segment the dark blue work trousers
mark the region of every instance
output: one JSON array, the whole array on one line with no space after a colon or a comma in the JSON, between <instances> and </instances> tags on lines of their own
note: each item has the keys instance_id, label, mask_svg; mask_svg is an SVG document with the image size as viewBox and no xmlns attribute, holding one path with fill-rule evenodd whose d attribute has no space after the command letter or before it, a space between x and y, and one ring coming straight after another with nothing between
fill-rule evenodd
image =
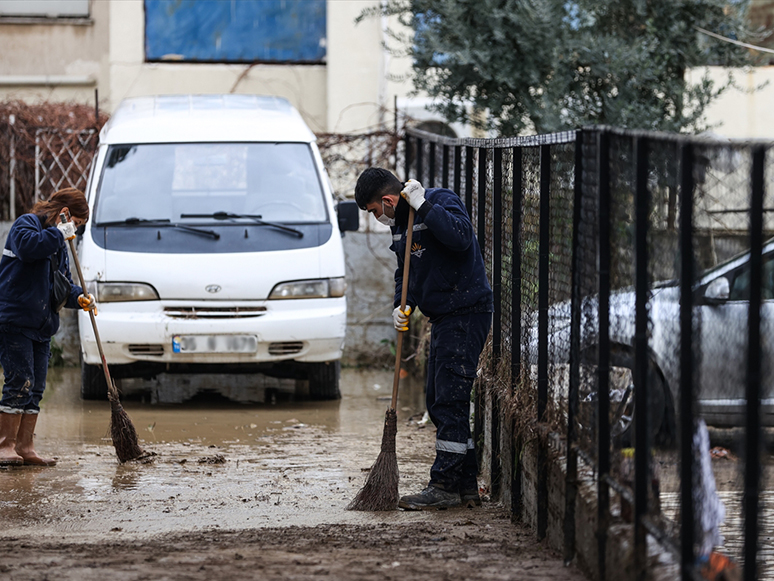
<instances>
[{"instance_id":1,"label":"dark blue work trousers","mask_svg":"<svg viewBox=\"0 0 774 581\"><path fill-rule=\"evenodd\" d=\"M40 411L39 405L45 388L48 365L50 354L50 340L42 341L35 341L22 334L0 330L0 362L2 366L5 379L0 400L0 412L17 414L21 413L36 414Z\"/></svg>"},{"instance_id":2,"label":"dark blue work trousers","mask_svg":"<svg viewBox=\"0 0 774 581\"><path fill-rule=\"evenodd\" d=\"M476 375L478 362L491 326L492 313L470 313L465 315L447 316L432 324L426 393L426 402L429 415L437 429L436 440L436 458L431 470L430 485L452 492L463 491L477 491L477 464L475 450L470 431L470 412L471 392Z\"/></svg>"}]
</instances>

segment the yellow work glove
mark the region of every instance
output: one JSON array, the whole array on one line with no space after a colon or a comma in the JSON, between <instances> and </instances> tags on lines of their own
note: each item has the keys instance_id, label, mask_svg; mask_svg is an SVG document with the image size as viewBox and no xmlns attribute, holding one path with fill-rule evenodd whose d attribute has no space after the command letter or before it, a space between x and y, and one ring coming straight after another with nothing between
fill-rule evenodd
<instances>
[{"instance_id":1,"label":"yellow work glove","mask_svg":"<svg viewBox=\"0 0 774 581\"><path fill-rule=\"evenodd\" d=\"M396 307L393 312L393 320L396 330L403 332L408 330L408 317L412 311L411 307L407 306L405 311L401 311L400 307Z\"/></svg>"},{"instance_id":2,"label":"yellow work glove","mask_svg":"<svg viewBox=\"0 0 774 581\"><path fill-rule=\"evenodd\" d=\"M80 307L85 311L93 311L96 317L97 313L96 303L92 294L86 295L82 294L78 297L77 301Z\"/></svg>"}]
</instances>

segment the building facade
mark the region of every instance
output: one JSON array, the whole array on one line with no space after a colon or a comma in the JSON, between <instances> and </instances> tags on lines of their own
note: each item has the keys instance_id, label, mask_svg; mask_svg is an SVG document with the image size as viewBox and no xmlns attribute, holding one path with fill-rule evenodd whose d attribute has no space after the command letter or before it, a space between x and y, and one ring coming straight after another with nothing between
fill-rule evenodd
<instances>
[{"instance_id":1,"label":"building facade","mask_svg":"<svg viewBox=\"0 0 774 581\"><path fill-rule=\"evenodd\" d=\"M288 98L316 133L354 133L393 127L396 110L420 121L441 120L426 110L427 99L411 96L411 82L403 79L410 70L410 60L392 55L383 48L397 22L377 16L355 20L366 10L379 7L379 0L0 0L0 99L94 102L96 89L100 108L111 113L123 98L141 95L187 93L236 93L269 94ZM774 138L774 115L768 106L774 96L774 64L747 69L705 68L688 71L690 81L698 83L706 71L718 87L733 77L734 83L708 110L707 123L713 131L730 138ZM753 0L749 15L759 46L772 47L773 37L762 30L774 24L774 0ZM452 126L457 136L471 136L468 128Z\"/></svg>"},{"instance_id":2,"label":"building facade","mask_svg":"<svg viewBox=\"0 0 774 581\"><path fill-rule=\"evenodd\" d=\"M355 22L363 10L380 5L376 1L314 0L264 0L257 2L210 0L120 0L0 0L0 99L71 101L94 103L96 89L100 107L112 112L123 98L141 95L187 93L242 93L278 95L290 100L315 132L360 132L393 125L396 98L403 102L412 87L406 82L393 82L411 66L407 59L395 59L383 49L387 19L371 17Z\"/></svg>"}]
</instances>

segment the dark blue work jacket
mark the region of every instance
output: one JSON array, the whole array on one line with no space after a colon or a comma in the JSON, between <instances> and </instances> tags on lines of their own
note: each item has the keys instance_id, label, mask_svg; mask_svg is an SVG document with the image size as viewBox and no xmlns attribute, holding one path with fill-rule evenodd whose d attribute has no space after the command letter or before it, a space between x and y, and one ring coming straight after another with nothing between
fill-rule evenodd
<instances>
[{"instance_id":1,"label":"dark blue work jacket","mask_svg":"<svg viewBox=\"0 0 774 581\"><path fill-rule=\"evenodd\" d=\"M29 338L38 341L48 341L59 329L59 315L51 309L50 300L52 277L49 257L58 252L57 267L73 285L65 307L78 308L77 298L82 292L81 287L73 284L69 268L69 260L62 233L55 227L44 228L39 218L33 214L24 214L15 221L9 232L0 262L0 326L23 334Z\"/></svg>"},{"instance_id":2,"label":"dark blue work jacket","mask_svg":"<svg viewBox=\"0 0 774 581\"><path fill-rule=\"evenodd\" d=\"M451 190L438 188L425 190L426 200L416 213L414 224L407 297L407 306L417 307L433 321L448 315L457 315L475 312L493 312L493 296L473 226L459 197ZM397 255L398 267L395 273L395 291L394 306L400 306L407 225L397 225L392 228L393 240L391 248Z\"/></svg>"}]
</instances>

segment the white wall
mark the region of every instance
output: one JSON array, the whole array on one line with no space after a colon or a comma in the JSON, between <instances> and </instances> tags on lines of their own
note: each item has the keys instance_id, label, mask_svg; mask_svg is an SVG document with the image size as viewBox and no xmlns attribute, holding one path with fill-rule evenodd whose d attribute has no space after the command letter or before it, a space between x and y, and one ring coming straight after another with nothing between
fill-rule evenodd
<instances>
[{"instance_id":1,"label":"white wall","mask_svg":"<svg viewBox=\"0 0 774 581\"><path fill-rule=\"evenodd\" d=\"M707 74L717 88L723 86L732 78L734 86L730 87L715 101L707 108L706 119L712 131L729 138L774 139L774 73L774 66L765 66L746 69L732 69L720 67L710 67L693 69L688 72L687 77L690 83L698 83Z\"/></svg>"},{"instance_id":2,"label":"white wall","mask_svg":"<svg viewBox=\"0 0 774 581\"><path fill-rule=\"evenodd\" d=\"M72 101L94 104L94 89L99 87L101 93L106 86L109 73L108 60L108 23L109 7L107 2L91 2L89 17L65 20L53 18L0 18L0 99L19 99L31 102L46 100L63 102Z\"/></svg>"}]
</instances>

